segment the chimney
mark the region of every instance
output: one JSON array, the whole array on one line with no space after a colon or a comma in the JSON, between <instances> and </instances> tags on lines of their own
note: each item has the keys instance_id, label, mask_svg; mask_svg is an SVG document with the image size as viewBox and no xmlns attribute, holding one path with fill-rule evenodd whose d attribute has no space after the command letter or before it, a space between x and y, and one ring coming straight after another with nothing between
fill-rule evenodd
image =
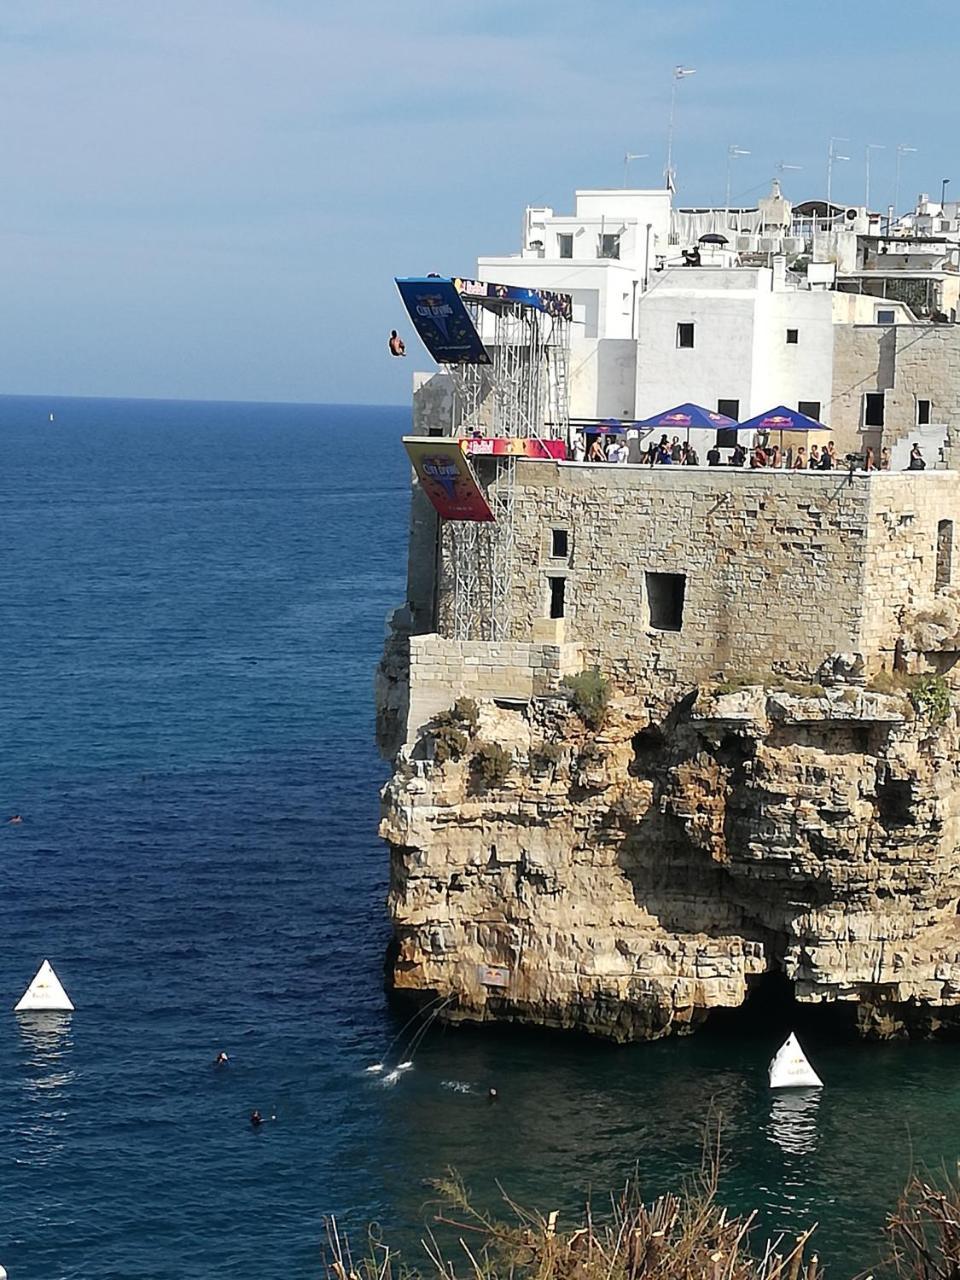
<instances>
[{"instance_id":1,"label":"chimney","mask_svg":"<svg viewBox=\"0 0 960 1280\"><path fill-rule=\"evenodd\" d=\"M785 291L786 286L786 257L782 254L775 254L772 259L772 291L777 292Z\"/></svg>"}]
</instances>

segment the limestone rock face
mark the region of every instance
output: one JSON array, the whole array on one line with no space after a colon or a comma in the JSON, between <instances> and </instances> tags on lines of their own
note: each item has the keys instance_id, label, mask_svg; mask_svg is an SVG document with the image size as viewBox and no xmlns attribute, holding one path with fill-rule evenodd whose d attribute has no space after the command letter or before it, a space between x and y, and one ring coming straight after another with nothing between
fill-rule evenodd
<instances>
[{"instance_id":1,"label":"limestone rock face","mask_svg":"<svg viewBox=\"0 0 960 1280\"><path fill-rule=\"evenodd\" d=\"M563 696L537 697L515 707L482 701L437 759L430 729L400 754L382 797L381 834L391 847L390 909L396 937L391 976L397 990L455 996L445 1015L457 1020L511 1020L590 1031L622 1041L691 1031L712 1009L742 1005L751 980L771 970L787 975L800 1001L855 1001L861 1030L875 1036L934 1031L960 1014L960 732L954 710L935 728L903 696L843 684L825 688L703 690L655 712L635 697L614 698L601 729L590 729ZM505 776L485 767L483 742L509 749L513 762Z\"/></svg>"}]
</instances>

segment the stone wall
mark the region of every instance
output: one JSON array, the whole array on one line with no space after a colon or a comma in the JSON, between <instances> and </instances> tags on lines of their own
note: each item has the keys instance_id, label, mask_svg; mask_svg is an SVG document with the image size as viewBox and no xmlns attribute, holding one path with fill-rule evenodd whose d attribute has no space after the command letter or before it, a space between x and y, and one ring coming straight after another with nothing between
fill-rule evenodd
<instances>
[{"instance_id":1,"label":"stone wall","mask_svg":"<svg viewBox=\"0 0 960 1280\"><path fill-rule=\"evenodd\" d=\"M864 441L879 446L882 433L862 427L864 393L885 391L882 445L894 449L899 442L917 438L917 399L931 400L931 422L952 428L955 435L960 431L960 325L836 325L835 330L833 392L831 427L840 453L860 451Z\"/></svg>"},{"instance_id":2,"label":"stone wall","mask_svg":"<svg viewBox=\"0 0 960 1280\"><path fill-rule=\"evenodd\" d=\"M407 742L413 742L431 717L450 708L459 697L522 702L556 687L560 677L581 671L583 658L580 646L557 639L555 643L461 641L449 640L435 634L410 636L409 645L409 710L407 724Z\"/></svg>"},{"instance_id":3,"label":"stone wall","mask_svg":"<svg viewBox=\"0 0 960 1280\"><path fill-rule=\"evenodd\" d=\"M513 565L510 599L512 641L529 641L550 612L551 578L563 578L566 638L581 644L587 661L597 663L623 687L641 692L666 684L692 684L724 674L775 671L798 678L812 678L829 654L862 653L870 670L890 664L905 612L935 608L939 591L952 580L936 583L936 552L939 524L951 520L960 532L960 487L956 472L823 473L519 463L517 471ZM679 631L657 616L656 592L683 590ZM566 531L567 555L553 557L552 531ZM441 619L450 616L449 574L442 579Z\"/></svg>"},{"instance_id":4,"label":"stone wall","mask_svg":"<svg viewBox=\"0 0 960 1280\"><path fill-rule=\"evenodd\" d=\"M944 589L960 580L960 563L954 553L955 531L960 532L960 479L955 472L883 473L873 476L868 483L870 498L870 518L866 547L862 631L856 648L867 657L870 666L891 666L897 640L902 636L904 616L936 610ZM939 583L937 571L938 539L946 561ZM946 522L939 540L941 522Z\"/></svg>"},{"instance_id":5,"label":"stone wall","mask_svg":"<svg viewBox=\"0 0 960 1280\"><path fill-rule=\"evenodd\" d=\"M827 653L857 650L863 611L863 583L870 480L836 473L750 472L689 468L598 467L520 463L517 473L512 611L514 640L529 638L536 621L548 612L550 576L564 576L566 633L625 688L647 689L676 682L692 684L717 672L781 669L800 674L814 672ZM681 630L666 629L651 618L651 592L678 585L649 575L684 575ZM563 560L551 557L551 529L567 529L569 553Z\"/></svg>"}]
</instances>

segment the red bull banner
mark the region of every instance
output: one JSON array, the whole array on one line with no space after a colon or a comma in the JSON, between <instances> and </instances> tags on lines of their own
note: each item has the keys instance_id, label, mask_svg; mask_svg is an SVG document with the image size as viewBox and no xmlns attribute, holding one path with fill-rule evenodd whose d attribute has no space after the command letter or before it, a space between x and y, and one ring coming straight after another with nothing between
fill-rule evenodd
<instances>
[{"instance_id":1,"label":"red bull banner","mask_svg":"<svg viewBox=\"0 0 960 1280\"><path fill-rule=\"evenodd\" d=\"M524 457L542 460L564 460L566 456L566 448L564 442L558 439L549 439L543 440L532 437L470 437L461 439L461 447L467 455Z\"/></svg>"},{"instance_id":2,"label":"red bull banner","mask_svg":"<svg viewBox=\"0 0 960 1280\"><path fill-rule=\"evenodd\" d=\"M424 492L442 519L454 521L492 521L494 517L458 440L454 439L429 439L405 437L403 442Z\"/></svg>"}]
</instances>

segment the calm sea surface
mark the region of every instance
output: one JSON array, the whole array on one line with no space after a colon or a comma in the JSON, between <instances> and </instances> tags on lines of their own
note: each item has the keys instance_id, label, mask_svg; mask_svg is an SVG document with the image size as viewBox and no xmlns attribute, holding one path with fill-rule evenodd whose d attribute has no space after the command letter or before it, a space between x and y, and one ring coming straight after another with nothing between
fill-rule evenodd
<instances>
[{"instance_id":1,"label":"calm sea surface","mask_svg":"<svg viewBox=\"0 0 960 1280\"><path fill-rule=\"evenodd\" d=\"M399 439L409 419L402 409L0 398L0 818L19 811L24 824L0 829L0 1259L13 1280L317 1276L323 1216L334 1212L354 1231L369 1218L410 1232L428 1195L423 1181L455 1165L483 1199L493 1200L498 1177L516 1197L568 1209L592 1187L600 1198L636 1165L652 1194L692 1170L711 1106L723 1112L729 1165L723 1191L735 1206L759 1205L765 1229L821 1223L820 1250L840 1277L873 1260L881 1224L913 1158L934 1164L960 1156L960 1046L866 1047L811 1040L812 1057L827 1083L821 1097L770 1097L763 1072L776 1037L710 1038L618 1049L572 1038L432 1031L408 1071L392 1088L365 1073L400 1027L382 995L387 855L376 839L377 793L386 773L373 748L372 676L387 612L403 598L408 473ZM8 1012L43 957L49 956L78 1007L73 1017L34 1026ZM252 1107L277 1118L255 1133L247 1122ZM221 1048L232 1061L218 1072L210 1064Z\"/></svg>"}]
</instances>

